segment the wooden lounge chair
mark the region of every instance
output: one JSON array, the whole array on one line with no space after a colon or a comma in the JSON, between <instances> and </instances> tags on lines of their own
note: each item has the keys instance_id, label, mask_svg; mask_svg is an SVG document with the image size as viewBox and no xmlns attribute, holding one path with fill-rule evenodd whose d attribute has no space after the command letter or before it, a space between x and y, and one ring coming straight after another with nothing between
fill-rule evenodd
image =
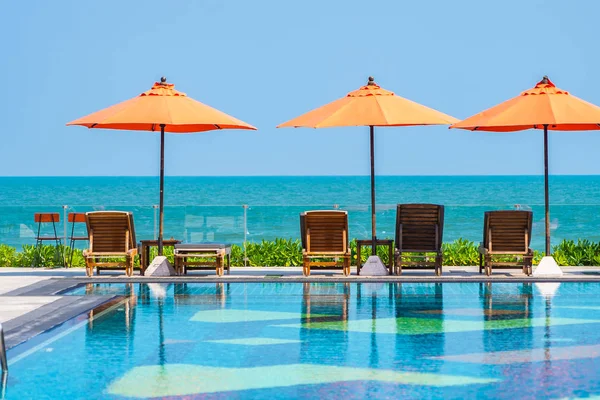
<instances>
[{"instance_id":1,"label":"wooden lounge chair","mask_svg":"<svg viewBox=\"0 0 600 400\"><path fill-rule=\"evenodd\" d=\"M479 273L485 268L486 275L491 275L493 266L514 267L522 268L524 274L531 275L532 271L532 266L533 252L530 248L532 221L532 211L520 211L504 210L502 211L493 211L485 212L484 223L483 241L480 246L479 251L480 255L479 262ZM505 258L508 256L518 256L517 260L509 262L505 261L493 261L494 256L500 256Z\"/></svg>"},{"instance_id":2,"label":"wooden lounge chair","mask_svg":"<svg viewBox=\"0 0 600 400\"><path fill-rule=\"evenodd\" d=\"M398 204L397 208L395 240L395 264L396 274L401 274L403 266L422 268L434 267L436 275L440 276L442 272L442 244L444 220L444 209L443 205L427 204ZM418 253L408 255L409 259L402 259L406 253ZM435 253L434 260L430 261L431 253Z\"/></svg>"},{"instance_id":3,"label":"wooden lounge chair","mask_svg":"<svg viewBox=\"0 0 600 400\"><path fill-rule=\"evenodd\" d=\"M86 274L91 277L95 266L97 269L97 275L101 269L125 269L127 276L133 275L134 260L137 250L134 226L132 213L128 212L113 211L86 212L87 225L89 236L89 249L83 251L83 255L86 262Z\"/></svg>"},{"instance_id":4,"label":"wooden lounge chair","mask_svg":"<svg viewBox=\"0 0 600 400\"><path fill-rule=\"evenodd\" d=\"M309 211L300 214L300 220L301 236L303 252L303 275L309 277L311 266L326 267L321 269L339 269L338 257L342 259L342 267L344 275L348 276L350 273L350 260L351 254L348 242L348 217L346 211ZM327 258L334 258L334 261L323 261Z\"/></svg>"}]
</instances>

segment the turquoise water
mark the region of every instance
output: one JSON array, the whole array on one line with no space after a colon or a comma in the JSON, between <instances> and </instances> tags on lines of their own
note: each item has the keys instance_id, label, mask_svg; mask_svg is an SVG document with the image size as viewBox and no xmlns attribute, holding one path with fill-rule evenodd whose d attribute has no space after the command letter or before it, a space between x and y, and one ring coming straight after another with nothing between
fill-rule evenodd
<instances>
[{"instance_id":1,"label":"turquoise water","mask_svg":"<svg viewBox=\"0 0 600 400\"><path fill-rule=\"evenodd\" d=\"M165 184L165 235L189 242L208 240L238 243L279 237L299 238L298 213L305 210L338 208L349 211L350 238L367 238L370 234L369 177L167 177ZM481 241L484 210L530 208L534 213L534 228L532 246L537 249L543 249L544 225L543 176L459 177L376 177L377 193L377 229L379 238L392 237L395 223L395 205L399 203L426 202L446 205L444 240L451 241L461 237L475 241ZM155 236L157 211L152 207L158 203L158 177L49 177L45 178L0 178L0 242L16 246L34 243L33 212L62 212L64 204L68 213L107 209L133 210L138 239L149 239ZM563 239L585 238L600 242L600 176L552 176L550 180L552 242L556 244ZM64 234L62 222L57 228L60 235Z\"/></svg>"},{"instance_id":2,"label":"turquoise water","mask_svg":"<svg viewBox=\"0 0 600 400\"><path fill-rule=\"evenodd\" d=\"M9 352L10 371L5 399L43 399L66 398L106 399L157 398L173 399L402 398L460 399L465 398L576 398L600 395L600 283L424 283L420 284L400 283L182 283L174 284L88 284L77 289L70 295L123 294L122 300L78 318Z\"/></svg>"}]
</instances>

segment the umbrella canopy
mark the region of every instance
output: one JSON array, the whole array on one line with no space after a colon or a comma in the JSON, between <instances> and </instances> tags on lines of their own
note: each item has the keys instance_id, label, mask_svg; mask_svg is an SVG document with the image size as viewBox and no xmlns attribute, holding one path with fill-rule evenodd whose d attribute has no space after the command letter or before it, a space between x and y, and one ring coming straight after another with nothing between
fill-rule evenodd
<instances>
[{"instance_id":1,"label":"umbrella canopy","mask_svg":"<svg viewBox=\"0 0 600 400\"><path fill-rule=\"evenodd\" d=\"M164 133L186 133L225 129L238 129L257 130L253 126L197 101L174 89L174 85L166 82L166 78L162 77L160 82L156 82L151 89L133 98L68 123L66 125L79 125L91 128L152 131L160 130L161 134L160 167L160 210L158 244L159 255L162 255L163 228L164 212Z\"/></svg>"},{"instance_id":2,"label":"umbrella canopy","mask_svg":"<svg viewBox=\"0 0 600 400\"><path fill-rule=\"evenodd\" d=\"M534 88L524 91L520 95L450 126L452 128L482 131L509 132L530 129L544 129L544 135L545 191L546 256L550 256L550 232L548 174L548 130L571 131L600 130L600 107L573 96L568 92L558 88L545 76Z\"/></svg>"},{"instance_id":3,"label":"umbrella canopy","mask_svg":"<svg viewBox=\"0 0 600 400\"><path fill-rule=\"evenodd\" d=\"M278 128L291 127L325 128L330 127L363 126L406 126L451 124L457 122L457 119L428 107L396 95L392 92L384 89L375 83L373 77L369 77L368 84L352 92L341 98L277 126Z\"/></svg>"},{"instance_id":4,"label":"umbrella canopy","mask_svg":"<svg viewBox=\"0 0 600 400\"><path fill-rule=\"evenodd\" d=\"M507 132L531 129L543 129L546 124L548 130L573 131L600 130L600 107L583 100L564 90L558 88L545 76L534 88L524 91L520 95L454 124L449 128L458 128L472 130Z\"/></svg>"},{"instance_id":5,"label":"umbrella canopy","mask_svg":"<svg viewBox=\"0 0 600 400\"><path fill-rule=\"evenodd\" d=\"M357 126L370 126L371 174L372 253L376 255L375 187L374 176L374 126L406 126L429 125L443 125L458 122L458 120L448 115L396 95L392 92L384 89L375 83L373 77L369 77L368 84L347 94L346 96L277 126L278 128L287 127L300 127L319 128Z\"/></svg>"}]
</instances>

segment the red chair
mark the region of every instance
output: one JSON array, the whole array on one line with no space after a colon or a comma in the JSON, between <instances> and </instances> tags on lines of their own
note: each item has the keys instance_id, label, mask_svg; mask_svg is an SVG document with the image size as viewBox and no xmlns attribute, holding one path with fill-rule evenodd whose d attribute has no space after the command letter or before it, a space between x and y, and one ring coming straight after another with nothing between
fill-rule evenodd
<instances>
[{"instance_id":1,"label":"red chair","mask_svg":"<svg viewBox=\"0 0 600 400\"><path fill-rule=\"evenodd\" d=\"M36 242L34 256L32 262L32 267L37 267L38 262L41 258L41 251L43 243L47 241L54 241L56 245L56 255L60 256L63 268L65 265L65 260L62 245L62 241L57 233L56 224L60 222L60 217L59 213L34 213L34 222L38 224L38 228L36 238ZM54 235L42 234L42 224L47 224L51 222Z\"/></svg>"},{"instance_id":2,"label":"red chair","mask_svg":"<svg viewBox=\"0 0 600 400\"><path fill-rule=\"evenodd\" d=\"M71 235L69 239L70 256L68 266L71 267L72 265L73 254L75 246L75 241L89 241L89 237L87 233L86 214L84 213L77 213L73 212L68 214L68 222L72 224ZM74 232L75 228L75 224L82 223L85 225L86 232L86 236L75 236Z\"/></svg>"}]
</instances>

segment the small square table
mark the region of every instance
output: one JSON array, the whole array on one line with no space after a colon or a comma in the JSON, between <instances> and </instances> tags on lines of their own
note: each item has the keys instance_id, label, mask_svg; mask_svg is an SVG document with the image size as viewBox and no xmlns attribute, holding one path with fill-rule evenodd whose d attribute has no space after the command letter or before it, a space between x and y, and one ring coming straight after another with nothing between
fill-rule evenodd
<instances>
[{"instance_id":1,"label":"small square table","mask_svg":"<svg viewBox=\"0 0 600 400\"><path fill-rule=\"evenodd\" d=\"M140 240L140 275L144 276L146 270L149 265L150 251L150 247L158 247L158 240ZM181 243L181 241L172 238L170 239L163 239L163 247L172 247L177 244Z\"/></svg>"},{"instance_id":2,"label":"small square table","mask_svg":"<svg viewBox=\"0 0 600 400\"><path fill-rule=\"evenodd\" d=\"M394 263L394 252L393 239L376 239L376 246L387 246L389 254L388 270L388 274L392 275ZM372 239L356 239L357 247L356 253L357 257L357 275L360 275L360 270L362 266L361 257L361 247L366 246L372 246Z\"/></svg>"}]
</instances>

